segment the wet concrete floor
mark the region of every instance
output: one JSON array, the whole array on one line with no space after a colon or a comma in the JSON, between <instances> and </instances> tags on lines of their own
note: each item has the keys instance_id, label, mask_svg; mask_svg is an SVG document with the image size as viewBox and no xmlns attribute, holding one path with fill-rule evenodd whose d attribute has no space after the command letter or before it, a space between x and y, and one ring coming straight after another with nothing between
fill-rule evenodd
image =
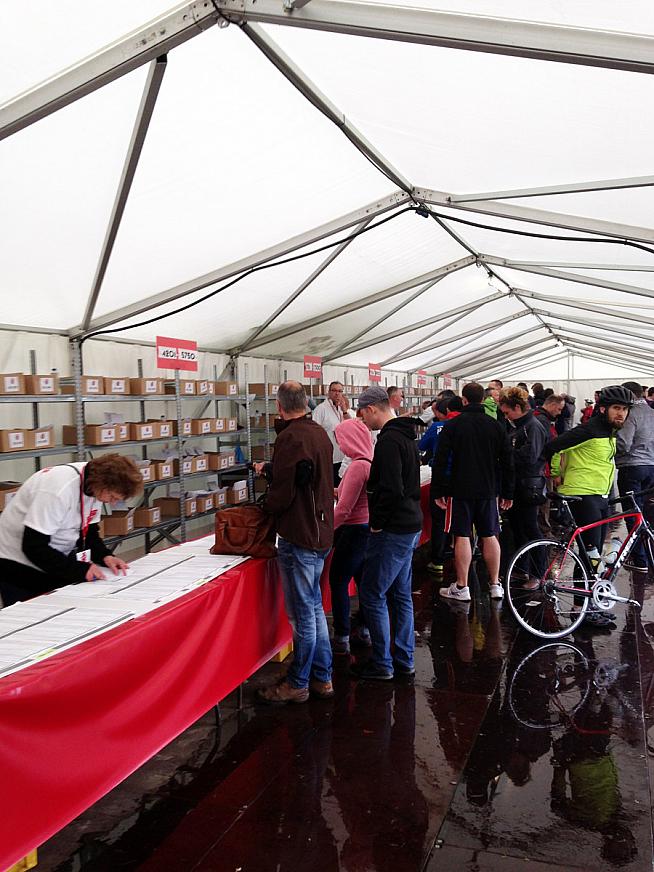
<instances>
[{"instance_id":1,"label":"wet concrete floor","mask_svg":"<svg viewBox=\"0 0 654 872\"><path fill-rule=\"evenodd\" d=\"M475 579L471 605L440 600L434 579L418 569L414 583L417 641L415 681L355 682L348 674L349 658L335 657L335 699L281 708L262 707L254 702L254 690L278 675L283 666L268 663L245 687L243 708L239 711L235 693L205 716L148 763L38 850L40 872L135 870L142 872L399 872L543 872L653 869L650 779L654 773L654 586L636 575L635 593L645 603L641 614L616 605L617 627L612 630L582 630L564 642L544 648L516 628L507 606L489 600L487 583ZM625 571L620 583L626 591L631 579Z\"/></svg>"}]
</instances>

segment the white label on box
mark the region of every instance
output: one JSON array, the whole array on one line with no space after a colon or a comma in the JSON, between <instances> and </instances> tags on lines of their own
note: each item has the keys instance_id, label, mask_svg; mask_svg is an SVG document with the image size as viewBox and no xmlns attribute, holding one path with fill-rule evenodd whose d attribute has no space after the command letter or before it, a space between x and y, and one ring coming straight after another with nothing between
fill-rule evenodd
<instances>
[{"instance_id":1,"label":"white label on box","mask_svg":"<svg viewBox=\"0 0 654 872\"><path fill-rule=\"evenodd\" d=\"M237 423L236 419L230 419L228 423L228 430L231 431L236 431L237 429Z\"/></svg>"},{"instance_id":2,"label":"white label on box","mask_svg":"<svg viewBox=\"0 0 654 872\"><path fill-rule=\"evenodd\" d=\"M19 380L17 376L8 376L4 378L4 389L6 393L15 392L19 392Z\"/></svg>"},{"instance_id":3,"label":"white label on box","mask_svg":"<svg viewBox=\"0 0 654 872\"><path fill-rule=\"evenodd\" d=\"M275 396L277 394L279 385L271 385L270 388L270 392L272 396Z\"/></svg>"},{"instance_id":4,"label":"white label on box","mask_svg":"<svg viewBox=\"0 0 654 872\"><path fill-rule=\"evenodd\" d=\"M184 474L191 474L193 467L193 459L189 459L182 462L182 469Z\"/></svg>"},{"instance_id":5,"label":"white label on box","mask_svg":"<svg viewBox=\"0 0 654 872\"><path fill-rule=\"evenodd\" d=\"M152 510L152 523L159 523L161 519L161 513L160 508L157 507Z\"/></svg>"},{"instance_id":6,"label":"white label on box","mask_svg":"<svg viewBox=\"0 0 654 872\"><path fill-rule=\"evenodd\" d=\"M225 423L224 419L216 419L215 426L216 433L217 432L223 432L225 427Z\"/></svg>"},{"instance_id":7,"label":"white label on box","mask_svg":"<svg viewBox=\"0 0 654 872\"><path fill-rule=\"evenodd\" d=\"M145 381L145 393L157 393L157 379L150 379Z\"/></svg>"},{"instance_id":8,"label":"white label on box","mask_svg":"<svg viewBox=\"0 0 654 872\"><path fill-rule=\"evenodd\" d=\"M238 502L243 501L247 499L247 490L243 489L242 489L238 491L237 490Z\"/></svg>"},{"instance_id":9,"label":"white label on box","mask_svg":"<svg viewBox=\"0 0 654 872\"><path fill-rule=\"evenodd\" d=\"M189 506L189 514L195 514L197 511L197 504L196 500L191 500Z\"/></svg>"},{"instance_id":10,"label":"white label on box","mask_svg":"<svg viewBox=\"0 0 654 872\"><path fill-rule=\"evenodd\" d=\"M199 456L196 461L196 471L200 472L202 471L206 471L208 467L207 460L206 456L201 458Z\"/></svg>"},{"instance_id":11,"label":"white label on box","mask_svg":"<svg viewBox=\"0 0 654 872\"><path fill-rule=\"evenodd\" d=\"M95 378L87 379L87 391L89 394L94 393L99 393L99 379Z\"/></svg>"},{"instance_id":12,"label":"white label on box","mask_svg":"<svg viewBox=\"0 0 654 872\"><path fill-rule=\"evenodd\" d=\"M220 469L224 469L228 468L229 463L229 459L226 455L222 455L220 459Z\"/></svg>"},{"instance_id":13,"label":"white label on box","mask_svg":"<svg viewBox=\"0 0 654 872\"><path fill-rule=\"evenodd\" d=\"M144 481L150 481L152 476L152 468L149 466L140 467L140 471Z\"/></svg>"},{"instance_id":14,"label":"white label on box","mask_svg":"<svg viewBox=\"0 0 654 872\"><path fill-rule=\"evenodd\" d=\"M126 389L126 379L111 379L111 393L124 393Z\"/></svg>"},{"instance_id":15,"label":"white label on box","mask_svg":"<svg viewBox=\"0 0 654 872\"><path fill-rule=\"evenodd\" d=\"M51 444L51 430L44 430L42 431L35 431L35 447L38 448L49 447Z\"/></svg>"},{"instance_id":16,"label":"white label on box","mask_svg":"<svg viewBox=\"0 0 654 872\"><path fill-rule=\"evenodd\" d=\"M44 393L50 393L54 392L54 379L51 377L40 377L39 380L39 390Z\"/></svg>"},{"instance_id":17,"label":"white label on box","mask_svg":"<svg viewBox=\"0 0 654 872\"><path fill-rule=\"evenodd\" d=\"M24 434L21 432L10 432L8 435L8 441L9 447L15 449L19 449L24 448L25 442Z\"/></svg>"},{"instance_id":18,"label":"white label on box","mask_svg":"<svg viewBox=\"0 0 654 872\"><path fill-rule=\"evenodd\" d=\"M204 394L208 393L209 388L208 383L207 381L199 381L197 384L197 390L199 394Z\"/></svg>"},{"instance_id":19,"label":"white label on box","mask_svg":"<svg viewBox=\"0 0 654 872\"><path fill-rule=\"evenodd\" d=\"M201 424L201 431L203 434L206 433L211 433L211 421L202 421Z\"/></svg>"},{"instance_id":20,"label":"white label on box","mask_svg":"<svg viewBox=\"0 0 654 872\"><path fill-rule=\"evenodd\" d=\"M115 441L116 435L115 428L111 427L112 428L101 428L101 443L111 443Z\"/></svg>"},{"instance_id":21,"label":"white label on box","mask_svg":"<svg viewBox=\"0 0 654 872\"><path fill-rule=\"evenodd\" d=\"M238 387L236 384L230 384L229 387L229 395L237 395Z\"/></svg>"},{"instance_id":22,"label":"white label on box","mask_svg":"<svg viewBox=\"0 0 654 872\"><path fill-rule=\"evenodd\" d=\"M228 466L231 467L235 465L235 455L228 455Z\"/></svg>"},{"instance_id":23,"label":"white label on box","mask_svg":"<svg viewBox=\"0 0 654 872\"><path fill-rule=\"evenodd\" d=\"M145 425L141 427L141 438L144 439L153 437L153 429L152 425Z\"/></svg>"},{"instance_id":24,"label":"white label on box","mask_svg":"<svg viewBox=\"0 0 654 872\"><path fill-rule=\"evenodd\" d=\"M194 388L194 383L191 381L186 381L188 382L184 382L184 393L187 394L193 394L195 393Z\"/></svg>"},{"instance_id":25,"label":"white label on box","mask_svg":"<svg viewBox=\"0 0 654 872\"><path fill-rule=\"evenodd\" d=\"M172 429L170 423L162 423L160 426L160 433L161 437L166 438L170 437Z\"/></svg>"},{"instance_id":26,"label":"white label on box","mask_svg":"<svg viewBox=\"0 0 654 872\"><path fill-rule=\"evenodd\" d=\"M183 435L191 435L192 425L190 420L185 420L183 423Z\"/></svg>"},{"instance_id":27,"label":"white label on box","mask_svg":"<svg viewBox=\"0 0 654 872\"><path fill-rule=\"evenodd\" d=\"M160 473L161 477L171 477L173 473L172 470L172 466L169 462L161 465L160 469Z\"/></svg>"},{"instance_id":28,"label":"white label on box","mask_svg":"<svg viewBox=\"0 0 654 872\"><path fill-rule=\"evenodd\" d=\"M128 439L129 433L129 429L127 424L120 424L118 427L119 439Z\"/></svg>"},{"instance_id":29,"label":"white label on box","mask_svg":"<svg viewBox=\"0 0 654 872\"><path fill-rule=\"evenodd\" d=\"M223 492L219 493L216 493L214 496L216 503L217 506L220 506L225 505L226 501L226 494Z\"/></svg>"}]
</instances>

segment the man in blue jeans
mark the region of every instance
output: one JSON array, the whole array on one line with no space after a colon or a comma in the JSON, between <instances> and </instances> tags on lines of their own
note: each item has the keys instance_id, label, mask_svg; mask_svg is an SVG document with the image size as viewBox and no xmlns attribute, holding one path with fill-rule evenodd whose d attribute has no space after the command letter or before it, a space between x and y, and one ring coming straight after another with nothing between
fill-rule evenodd
<instances>
[{"instance_id":1,"label":"man in blue jeans","mask_svg":"<svg viewBox=\"0 0 654 872\"><path fill-rule=\"evenodd\" d=\"M332 655L328 629L322 603L320 579L326 557L332 545L334 527L332 445L324 429L307 416L307 400L303 385L294 381L287 381L278 387L277 406L281 421L276 422L277 439L275 443L272 464L255 464L256 472L266 474L271 482L263 510L274 516L278 535L278 564L283 587L286 612L293 631L294 657L287 675L275 684L258 692L259 701L275 704L307 702L310 694L326 700L334 695L331 679Z\"/></svg>"},{"instance_id":2,"label":"man in blue jeans","mask_svg":"<svg viewBox=\"0 0 654 872\"><path fill-rule=\"evenodd\" d=\"M422 514L420 503L419 455L415 438L415 426L409 418L395 417L384 388L373 386L366 389L357 400L363 422L372 430L379 430L368 485L370 532L360 588L360 601L365 622L369 629L372 642L372 652L369 661L352 666L352 673L360 678L387 681L396 676L411 676L415 675L414 658L414 616L411 587L413 551L422 527ZM393 615L394 647L391 655L391 633L389 606Z\"/></svg>"}]
</instances>

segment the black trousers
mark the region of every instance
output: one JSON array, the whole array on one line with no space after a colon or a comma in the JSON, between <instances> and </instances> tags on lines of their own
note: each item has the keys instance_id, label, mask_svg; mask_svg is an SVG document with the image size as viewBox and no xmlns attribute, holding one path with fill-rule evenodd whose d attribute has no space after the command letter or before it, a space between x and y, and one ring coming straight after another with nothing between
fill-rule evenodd
<instances>
[{"instance_id":1,"label":"black trousers","mask_svg":"<svg viewBox=\"0 0 654 872\"><path fill-rule=\"evenodd\" d=\"M39 570L14 561L0 558L0 596L5 607L17 602L27 600L67 583L63 581L57 582L54 578Z\"/></svg>"}]
</instances>

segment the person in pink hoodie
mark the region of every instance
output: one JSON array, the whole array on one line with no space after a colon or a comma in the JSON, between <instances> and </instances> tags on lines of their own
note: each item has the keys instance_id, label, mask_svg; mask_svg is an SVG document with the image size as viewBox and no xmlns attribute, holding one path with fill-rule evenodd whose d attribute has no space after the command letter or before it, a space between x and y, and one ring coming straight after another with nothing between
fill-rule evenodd
<instances>
[{"instance_id":1,"label":"person in pink hoodie","mask_svg":"<svg viewBox=\"0 0 654 872\"><path fill-rule=\"evenodd\" d=\"M366 490L373 453L372 434L361 419L355 418L341 422L335 429L335 438L341 450L351 461L347 468L336 492L337 500L334 516L335 537L329 578L331 590L334 633L333 649L335 654L348 654L350 649L350 602L348 589L350 580L354 578L358 585L362 569L369 532L368 500ZM355 638L366 647L370 645L369 633L365 627L359 626Z\"/></svg>"}]
</instances>

